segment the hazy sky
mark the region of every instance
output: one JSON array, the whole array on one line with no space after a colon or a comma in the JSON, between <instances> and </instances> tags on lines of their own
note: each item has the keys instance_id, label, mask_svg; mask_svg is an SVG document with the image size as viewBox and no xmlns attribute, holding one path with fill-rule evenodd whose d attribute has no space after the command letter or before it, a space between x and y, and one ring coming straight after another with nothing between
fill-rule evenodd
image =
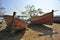
<instances>
[{"instance_id":1,"label":"hazy sky","mask_svg":"<svg viewBox=\"0 0 60 40\"><path fill-rule=\"evenodd\" d=\"M14 10L15 12L16 10L17 14L20 14L20 11L23 11L27 5L33 5L37 8L39 8L43 9L44 12L50 12L53 8L55 10L59 10L59 11L55 12L54 15L60 15L60 7L60 0L0 0L2 6L6 8L6 14L12 14Z\"/></svg>"}]
</instances>

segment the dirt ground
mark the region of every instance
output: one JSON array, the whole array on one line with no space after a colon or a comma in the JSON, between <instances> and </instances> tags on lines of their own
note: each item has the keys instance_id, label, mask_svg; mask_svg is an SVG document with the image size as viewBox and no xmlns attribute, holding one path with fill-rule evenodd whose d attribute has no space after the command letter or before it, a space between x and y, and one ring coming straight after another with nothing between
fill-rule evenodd
<instances>
[{"instance_id":1,"label":"dirt ground","mask_svg":"<svg viewBox=\"0 0 60 40\"><path fill-rule=\"evenodd\" d=\"M27 27L27 30L18 32L12 36L10 35L10 33L4 31L0 32L0 40L60 40L60 34L59 34L60 33L60 24L55 23L53 25L41 25L41 26L36 26L36 25L35 26L29 26L29 27ZM56 32L58 32L57 34L53 34L54 31ZM52 36L51 36L52 33ZM53 30L55 30L53 31ZM50 28L49 27L50 27ZM51 29L52 28L52 29Z\"/></svg>"}]
</instances>

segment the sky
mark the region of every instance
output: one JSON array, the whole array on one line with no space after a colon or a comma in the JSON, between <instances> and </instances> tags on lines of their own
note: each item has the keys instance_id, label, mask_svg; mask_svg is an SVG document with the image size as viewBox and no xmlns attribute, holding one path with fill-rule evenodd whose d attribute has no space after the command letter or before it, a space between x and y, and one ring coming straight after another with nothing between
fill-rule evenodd
<instances>
[{"instance_id":1,"label":"sky","mask_svg":"<svg viewBox=\"0 0 60 40\"><path fill-rule=\"evenodd\" d=\"M20 15L20 12L23 11L24 11L25 7L28 5L34 5L36 7L34 8L39 8L43 9L43 12L46 13L51 11L52 9L57 10L59 11L55 12L54 11L54 16L60 15L60 0L0 0L1 4L1 6L5 7L6 13L4 14L12 15L15 10L17 13L17 15Z\"/></svg>"}]
</instances>

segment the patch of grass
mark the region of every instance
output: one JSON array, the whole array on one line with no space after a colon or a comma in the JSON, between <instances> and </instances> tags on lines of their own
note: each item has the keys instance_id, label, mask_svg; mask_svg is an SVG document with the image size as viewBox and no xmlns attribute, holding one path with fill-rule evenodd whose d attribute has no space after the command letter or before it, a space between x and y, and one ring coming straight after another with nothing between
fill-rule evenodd
<instances>
[{"instance_id":1,"label":"patch of grass","mask_svg":"<svg viewBox=\"0 0 60 40\"><path fill-rule=\"evenodd\" d=\"M6 23L2 23L1 25L0 23L0 31L4 30L6 28L7 24Z\"/></svg>"},{"instance_id":2,"label":"patch of grass","mask_svg":"<svg viewBox=\"0 0 60 40\"><path fill-rule=\"evenodd\" d=\"M5 27L8 25L6 23L2 23L1 25L0 23L0 26Z\"/></svg>"}]
</instances>

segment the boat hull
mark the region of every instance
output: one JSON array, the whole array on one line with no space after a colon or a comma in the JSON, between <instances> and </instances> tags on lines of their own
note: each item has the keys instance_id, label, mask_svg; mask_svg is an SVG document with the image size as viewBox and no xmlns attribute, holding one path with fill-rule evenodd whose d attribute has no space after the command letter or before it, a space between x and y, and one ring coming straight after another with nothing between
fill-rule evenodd
<instances>
[{"instance_id":1,"label":"boat hull","mask_svg":"<svg viewBox=\"0 0 60 40\"><path fill-rule=\"evenodd\" d=\"M53 12L48 12L50 13L47 13L41 16L39 16L32 18L28 19L30 20L32 24L51 24L49 25L53 24L54 21Z\"/></svg>"},{"instance_id":2,"label":"boat hull","mask_svg":"<svg viewBox=\"0 0 60 40\"><path fill-rule=\"evenodd\" d=\"M26 28L28 24L20 19L19 19L15 17L14 20L14 27L17 29L22 29ZM9 25L12 19L12 16L8 15L4 15L3 17L7 25Z\"/></svg>"}]
</instances>

